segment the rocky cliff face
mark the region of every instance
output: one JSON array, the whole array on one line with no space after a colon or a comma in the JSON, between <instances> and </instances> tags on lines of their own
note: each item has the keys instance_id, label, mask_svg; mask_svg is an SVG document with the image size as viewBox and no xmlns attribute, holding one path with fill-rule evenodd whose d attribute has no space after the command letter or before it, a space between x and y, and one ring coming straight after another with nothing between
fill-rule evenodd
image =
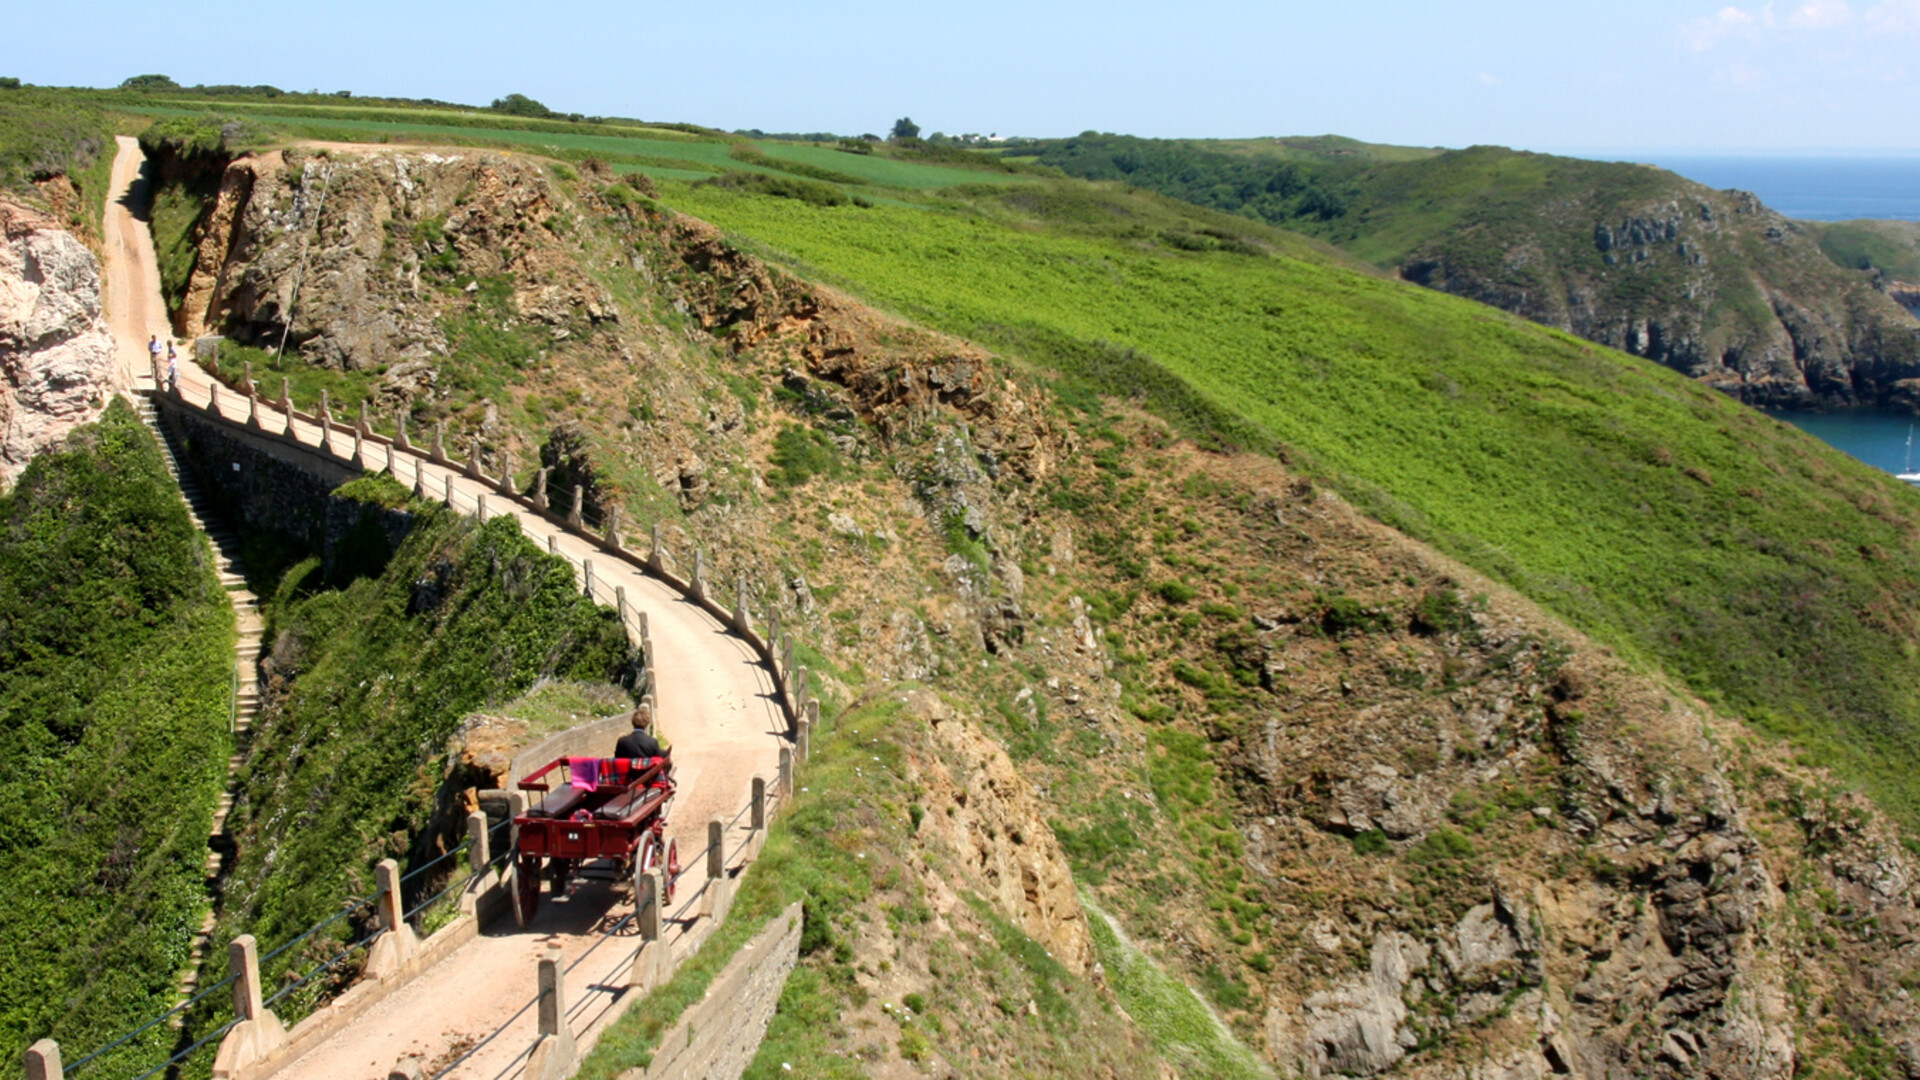
<instances>
[{"instance_id":1,"label":"rocky cliff face","mask_svg":"<svg viewBox=\"0 0 1920 1080\"><path fill-rule=\"evenodd\" d=\"M310 363L339 370L423 370L449 349L437 319L447 304L435 292L433 271L459 269L463 282L510 279L516 315L558 330L612 318L610 300L578 269L561 238L569 223L558 214L540 164L502 154L373 153L335 156L290 150L237 159L225 169L215 198L196 227L197 254L185 297L174 318L184 336L224 332L243 342L276 348L283 338Z\"/></svg>"},{"instance_id":2,"label":"rocky cliff face","mask_svg":"<svg viewBox=\"0 0 1920 1080\"><path fill-rule=\"evenodd\" d=\"M1840 268L1821 251L1816 235L1742 191L1717 192L1670 176L1656 191L1624 196L1568 184L1520 205L1501 205L1501 220L1479 215L1417 247L1400 265L1402 275L1421 284L1477 300L1678 369L1754 404L1806 407L1920 401L1920 326L1893 297L1875 288L1870 274Z\"/></svg>"},{"instance_id":3,"label":"rocky cliff face","mask_svg":"<svg viewBox=\"0 0 1920 1080\"><path fill-rule=\"evenodd\" d=\"M102 315L100 267L93 253L72 234L46 215L0 200L0 488L9 487L34 454L59 442L73 427L96 420L115 384L115 345Z\"/></svg>"}]
</instances>

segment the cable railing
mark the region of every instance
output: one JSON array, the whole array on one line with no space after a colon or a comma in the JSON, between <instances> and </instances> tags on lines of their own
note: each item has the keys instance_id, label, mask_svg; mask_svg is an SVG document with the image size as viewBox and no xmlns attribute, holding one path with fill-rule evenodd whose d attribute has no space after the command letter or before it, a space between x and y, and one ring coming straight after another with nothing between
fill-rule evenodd
<instances>
[{"instance_id":1,"label":"cable railing","mask_svg":"<svg viewBox=\"0 0 1920 1080\"><path fill-rule=\"evenodd\" d=\"M213 995L231 988L241 975L236 971L194 993L191 997L64 1067L64 1074L70 1077L100 1066L106 1059L163 1025L181 1023ZM377 925L298 974L292 976L262 1002L270 1009L371 945L387 927ZM260 956L258 963L262 969L345 920L372 914L380 895L348 897L337 911ZM239 1019L229 1019L181 1050L177 1050L161 1063L133 1076L130 1080L143 1080L180 1065L239 1024ZM471 883L473 875L454 873L447 884L406 911L404 917L409 923L460 888ZM470 838L399 877L400 886L419 880L437 867L471 849ZM489 866L502 867L510 860L510 849L495 854L490 851ZM511 818L492 823L486 830L490 840L511 824Z\"/></svg>"}]
</instances>

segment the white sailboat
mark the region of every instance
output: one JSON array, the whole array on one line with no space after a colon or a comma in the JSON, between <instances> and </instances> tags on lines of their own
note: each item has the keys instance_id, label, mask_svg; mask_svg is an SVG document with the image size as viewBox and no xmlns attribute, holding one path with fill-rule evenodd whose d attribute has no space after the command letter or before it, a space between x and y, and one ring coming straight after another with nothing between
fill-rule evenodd
<instances>
[{"instance_id":1,"label":"white sailboat","mask_svg":"<svg viewBox=\"0 0 1920 1080\"><path fill-rule=\"evenodd\" d=\"M1896 478L1920 486L1920 473L1914 470L1912 462L1913 436L1914 430L1912 425L1910 424L1906 445L1906 458L1904 468L1901 473L1896 474Z\"/></svg>"}]
</instances>

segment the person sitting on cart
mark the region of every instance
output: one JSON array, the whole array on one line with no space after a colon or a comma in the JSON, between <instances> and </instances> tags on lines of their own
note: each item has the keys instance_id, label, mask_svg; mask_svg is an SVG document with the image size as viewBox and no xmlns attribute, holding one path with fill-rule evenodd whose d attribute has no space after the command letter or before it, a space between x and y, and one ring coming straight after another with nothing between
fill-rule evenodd
<instances>
[{"instance_id":1,"label":"person sitting on cart","mask_svg":"<svg viewBox=\"0 0 1920 1080\"><path fill-rule=\"evenodd\" d=\"M647 704L641 703L634 710L631 716L632 730L617 740L614 757L632 759L660 758L668 755L668 749L653 735L651 710Z\"/></svg>"}]
</instances>

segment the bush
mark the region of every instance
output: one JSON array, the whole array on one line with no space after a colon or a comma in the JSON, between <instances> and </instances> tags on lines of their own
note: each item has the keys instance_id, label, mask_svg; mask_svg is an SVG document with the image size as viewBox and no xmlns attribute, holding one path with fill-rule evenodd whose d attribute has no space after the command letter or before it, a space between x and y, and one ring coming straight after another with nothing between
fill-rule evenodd
<instances>
[{"instance_id":1,"label":"bush","mask_svg":"<svg viewBox=\"0 0 1920 1080\"><path fill-rule=\"evenodd\" d=\"M1368 607L1360 601L1352 597L1340 596L1327 601L1321 617L1321 626L1326 633L1334 637L1386 631L1392 628L1392 620L1386 612Z\"/></svg>"},{"instance_id":2,"label":"bush","mask_svg":"<svg viewBox=\"0 0 1920 1080\"><path fill-rule=\"evenodd\" d=\"M1391 854L1392 847L1384 832L1375 828L1349 837L1354 854L1365 856Z\"/></svg>"},{"instance_id":3,"label":"bush","mask_svg":"<svg viewBox=\"0 0 1920 1080\"><path fill-rule=\"evenodd\" d=\"M824 435L810 428L791 423L777 434L770 460L775 467L768 479L776 488L792 488L804 485L815 476L839 476L842 467L837 448Z\"/></svg>"},{"instance_id":4,"label":"bush","mask_svg":"<svg viewBox=\"0 0 1920 1080\"><path fill-rule=\"evenodd\" d=\"M1192 600L1198 595L1196 589L1182 581L1168 581L1156 587L1155 592L1166 602L1170 604L1184 604Z\"/></svg>"},{"instance_id":5,"label":"bush","mask_svg":"<svg viewBox=\"0 0 1920 1080\"><path fill-rule=\"evenodd\" d=\"M34 458L11 493L0 497L0 797L9 821L0 846L7 863L7 897L0 918L0 1055L15 1061L33 1039L51 1035L74 1058L128 1032L167 1007L207 901L201 883L208 822L226 770L233 636L231 609L213 573L209 549L193 525L150 434L117 398L98 423L74 430L65 443ZM164 1060L176 1033L164 1025L101 1060L116 1075L133 1075Z\"/></svg>"},{"instance_id":6,"label":"bush","mask_svg":"<svg viewBox=\"0 0 1920 1080\"><path fill-rule=\"evenodd\" d=\"M851 205L866 207L872 204L860 196L851 196L831 184L797 177L735 171L701 182L698 186L711 186L743 193L767 195L795 200L819 207L837 207Z\"/></svg>"}]
</instances>

